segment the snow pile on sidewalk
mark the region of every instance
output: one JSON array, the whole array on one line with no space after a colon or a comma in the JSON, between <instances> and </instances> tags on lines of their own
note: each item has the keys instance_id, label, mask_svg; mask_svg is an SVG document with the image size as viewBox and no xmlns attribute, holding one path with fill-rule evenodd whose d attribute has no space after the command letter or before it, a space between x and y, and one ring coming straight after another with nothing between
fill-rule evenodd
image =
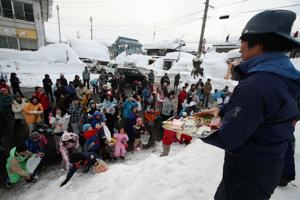
<instances>
[{"instance_id":1,"label":"snow pile on sidewalk","mask_svg":"<svg viewBox=\"0 0 300 200\"><path fill-rule=\"evenodd\" d=\"M41 48L37 51L20 51L8 49L0 49L0 61L1 71L5 73L9 79L10 73L15 72L19 78L21 82L21 87L29 87L42 86L42 81L45 74L49 74L53 82L61 75L59 74L63 72L68 81L73 80L76 74L80 75L84 69L84 65L79 59L77 55L72 48L65 44L53 44Z\"/></svg>"},{"instance_id":2,"label":"snow pile on sidewalk","mask_svg":"<svg viewBox=\"0 0 300 200\"><path fill-rule=\"evenodd\" d=\"M0 48L0 62L7 61L26 61L30 62L37 61L48 63L61 63L78 64L82 64L74 50L69 46L67 44L59 43L57 44L52 44L45 47L41 47L38 51L21 51L10 49L4 49Z\"/></svg>"}]
</instances>

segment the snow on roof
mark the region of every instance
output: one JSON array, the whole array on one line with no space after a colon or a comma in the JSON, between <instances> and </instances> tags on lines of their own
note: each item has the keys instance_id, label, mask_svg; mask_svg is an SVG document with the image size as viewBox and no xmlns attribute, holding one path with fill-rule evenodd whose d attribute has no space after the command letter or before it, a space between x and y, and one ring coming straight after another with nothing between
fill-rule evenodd
<instances>
[{"instance_id":1,"label":"snow on roof","mask_svg":"<svg viewBox=\"0 0 300 200\"><path fill-rule=\"evenodd\" d=\"M197 43L186 43L186 45L182 47L181 48L182 51L189 52L198 52L198 48L199 44Z\"/></svg>"},{"instance_id":2,"label":"snow on roof","mask_svg":"<svg viewBox=\"0 0 300 200\"><path fill-rule=\"evenodd\" d=\"M52 44L45 47L41 47L38 51L21 51L9 49L0 49L0 60L10 60L19 61L17 60L26 61L40 61L50 63L67 63L82 64L74 50L67 45L62 43L58 43L56 44Z\"/></svg>"},{"instance_id":3,"label":"snow on roof","mask_svg":"<svg viewBox=\"0 0 300 200\"><path fill-rule=\"evenodd\" d=\"M80 39L69 39L70 46L72 47L79 57L80 58L86 58L109 62L110 60L109 56L110 56L108 49L108 48L96 41Z\"/></svg>"},{"instance_id":4,"label":"snow on roof","mask_svg":"<svg viewBox=\"0 0 300 200\"><path fill-rule=\"evenodd\" d=\"M123 52L116 57L116 63L123 64L126 62L134 62L138 67L143 66L143 67L148 65L148 60L152 58L151 56L147 56L140 54L134 54L126 56L125 50L124 52Z\"/></svg>"},{"instance_id":5,"label":"snow on roof","mask_svg":"<svg viewBox=\"0 0 300 200\"><path fill-rule=\"evenodd\" d=\"M146 44L144 45L144 49L175 49L179 47L180 45L180 43L177 43L165 40L165 41L158 42Z\"/></svg>"}]
</instances>

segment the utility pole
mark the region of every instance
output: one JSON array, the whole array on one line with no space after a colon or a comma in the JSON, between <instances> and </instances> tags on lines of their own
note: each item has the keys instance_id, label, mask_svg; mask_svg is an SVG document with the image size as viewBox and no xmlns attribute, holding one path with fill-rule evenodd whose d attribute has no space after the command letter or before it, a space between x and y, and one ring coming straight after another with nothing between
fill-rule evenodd
<instances>
[{"instance_id":1,"label":"utility pole","mask_svg":"<svg viewBox=\"0 0 300 200\"><path fill-rule=\"evenodd\" d=\"M58 23L59 37L59 43L61 43L61 35L60 22L59 11L59 7L57 4L57 8L56 6L57 10Z\"/></svg>"},{"instance_id":2,"label":"utility pole","mask_svg":"<svg viewBox=\"0 0 300 200\"><path fill-rule=\"evenodd\" d=\"M204 13L203 18L201 33L200 38L198 49L198 54L199 58L200 58L202 51L203 40L204 36L205 28L207 17L208 8L209 4L209 0L206 0Z\"/></svg>"},{"instance_id":3,"label":"utility pole","mask_svg":"<svg viewBox=\"0 0 300 200\"><path fill-rule=\"evenodd\" d=\"M91 40L93 40L93 29L92 24L93 20L91 16L90 18L91 28Z\"/></svg>"}]
</instances>

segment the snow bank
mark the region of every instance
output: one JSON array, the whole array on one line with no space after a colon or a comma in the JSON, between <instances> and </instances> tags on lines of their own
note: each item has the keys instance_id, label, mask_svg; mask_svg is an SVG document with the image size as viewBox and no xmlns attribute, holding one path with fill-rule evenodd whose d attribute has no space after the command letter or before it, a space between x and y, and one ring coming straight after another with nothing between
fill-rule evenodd
<instances>
[{"instance_id":1,"label":"snow bank","mask_svg":"<svg viewBox=\"0 0 300 200\"><path fill-rule=\"evenodd\" d=\"M68 45L61 43L57 43L59 44L52 44L45 47L41 47L38 51L21 51L9 49L0 49L0 61L3 60L24 61L40 61L50 63L64 63L75 64L79 64L83 63L79 60L77 55L72 48L71 49Z\"/></svg>"},{"instance_id":2,"label":"snow bank","mask_svg":"<svg viewBox=\"0 0 300 200\"><path fill-rule=\"evenodd\" d=\"M63 73L68 81L74 80L75 75L81 75L84 68L84 64L74 64L52 63L39 62L19 61L6 61L2 62L0 61L1 68L4 73L9 77L10 73L15 72L19 78L21 82L20 87L28 87L43 86L42 82L45 74L49 74L53 82L60 77L60 73Z\"/></svg>"},{"instance_id":3,"label":"snow bank","mask_svg":"<svg viewBox=\"0 0 300 200\"><path fill-rule=\"evenodd\" d=\"M96 41L79 39L70 39L69 42L71 46L77 54L79 58L86 58L109 62L110 60L110 55L107 47L106 47L102 44Z\"/></svg>"},{"instance_id":4,"label":"snow bank","mask_svg":"<svg viewBox=\"0 0 300 200\"><path fill-rule=\"evenodd\" d=\"M0 60L1 70L9 76L10 73L15 72L19 78L21 82L21 87L29 87L42 86L42 80L45 74L49 74L53 82L58 78L60 73L64 73L68 81L73 80L76 74L81 75L84 68L84 64L80 61L77 55L74 50L67 45L60 43L52 44L45 47L41 47L38 51L20 51L8 49L0 49Z\"/></svg>"},{"instance_id":5,"label":"snow bank","mask_svg":"<svg viewBox=\"0 0 300 200\"><path fill-rule=\"evenodd\" d=\"M96 174L89 173L85 174L80 172L73 177L69 183L62 188L58 186L64 179L67 174L61 172L57 169L41 176L38 182L31 186L20 184L6 193L1 194L3 199L26 200L39 199L48 200L62 200L68 198L74 200L79 200L83 199L96 200L100 198L107 200L136 200L140 199L147 200L161 200L204 199L206 200L213 199L214 194L221 179L224 151L220 149L204 143L196 138L192 143L186 147L176 144L172 145L170 156L161 158L159 155L161 149L160 145L155 149L146 150L128 155L125 162L113 164L109 164L109 169L106 173ZM289 185L283 188L278 187L270 200L294 199L298 199L300 192L299 186L300 181L299 178L292 183L297 186ZM296 173L299 173L300 167L300 146L297 144L295 157L296 167ZM296 140L300 141L300 122L296 126Z\"/></svg>"}]
</instances>

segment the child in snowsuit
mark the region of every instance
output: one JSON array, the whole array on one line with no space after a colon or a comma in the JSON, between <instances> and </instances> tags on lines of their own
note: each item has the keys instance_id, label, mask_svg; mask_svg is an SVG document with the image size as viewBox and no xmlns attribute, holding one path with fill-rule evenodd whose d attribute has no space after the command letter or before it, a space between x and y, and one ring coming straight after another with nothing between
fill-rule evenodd
<instances>
[{"instance_id":1,"label":"child in snowsuit","mask_svg":"<svg viewBox=\"0 0 300 200\"><path fill-rule=\"evenodd\" d=\"M153 134L153 130L156 118L158 117L160 113L159 111L155 111L154 108L155 107L150 106L149 109L144 112L145 126L150 135L149 144L148 142L148 147L153 146L155 143L155 134Z\"/></svg>"},{"instance_id":2,"label":"child in snowsuit","mask_svg":"<svg viewBox=\"0 0 300 200\"><path fill-rule=\"evenodd\" d=\"M137 151L141 150L142 146L141 139L141 135L146 133L146 129L143 123L142 118L140 118L140 117L136 119L136 125L134 125L135 138L134 143L134 150L139 150Z\"/></svg>"},{"instance_id":3,"label":"child in snowsuit","mask_svg":"<svg viewBox=\"0 0 300 200\"><path fill-rule=\"evenodd\" d=\"M126 147L125 149L126 143L127 143L129 139L126 133L125 132L124 128L121 128L118 134L114 134L114 138L116 139L115 150L114 156L117 158L119 157L124 158L126 154Z\"/></svg>"}]
</instances>

